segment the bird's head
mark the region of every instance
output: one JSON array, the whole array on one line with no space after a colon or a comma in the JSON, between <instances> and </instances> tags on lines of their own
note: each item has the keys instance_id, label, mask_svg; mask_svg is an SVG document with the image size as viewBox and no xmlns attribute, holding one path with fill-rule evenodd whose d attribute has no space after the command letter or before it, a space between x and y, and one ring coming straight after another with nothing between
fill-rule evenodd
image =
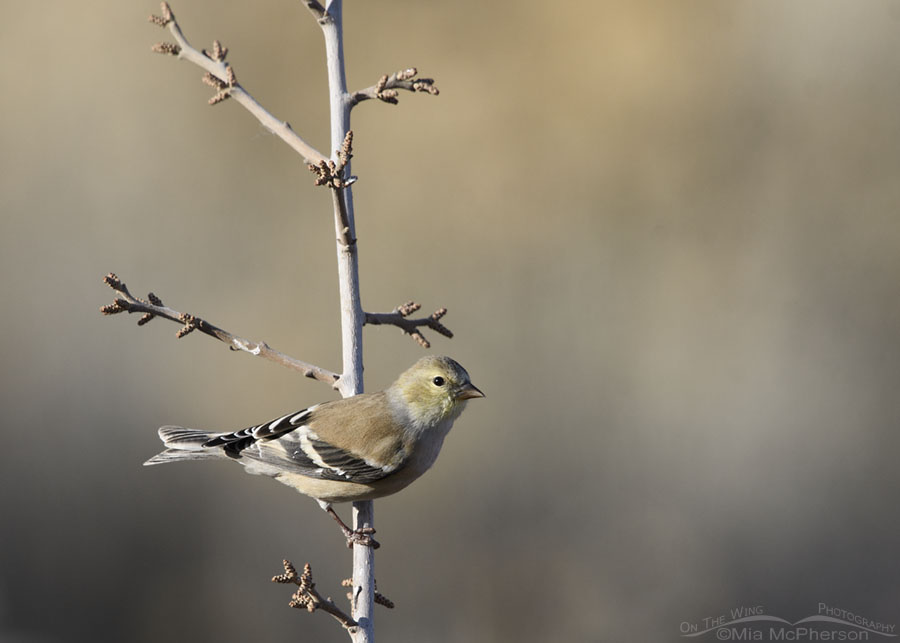
<instances>
[{"instance_id":1,"label":"bird's head","mask_svg":"<svg viewBox=\"0 0 900 643\"><path fill-rule=\"evenodd\" d=\"M471 383L469 375L465 369L452 358L440 356L428 356L422 358L400 376L388 390L388 394L405 407L412 421L423 428L431 426L446 420L454 420L463 409L467 400L485 396L482 392Z\"/></svg>"}]
</instances>

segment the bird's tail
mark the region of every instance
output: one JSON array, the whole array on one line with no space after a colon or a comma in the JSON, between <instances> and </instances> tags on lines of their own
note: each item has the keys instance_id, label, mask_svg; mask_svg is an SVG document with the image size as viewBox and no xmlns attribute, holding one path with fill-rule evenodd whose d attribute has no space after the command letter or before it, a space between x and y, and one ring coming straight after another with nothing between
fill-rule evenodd
<instances>
[{"instance_id":1,"label":"bird's tail","mask_svg":"<svg viewBox=\"0 0 900 643\"><path fill-rule=\"evenodd\" d=\"M176 426L163 426L158 431L159 436L166 447L164 451L149 459L143 464L146 466L186 460L216 459L222 455L220 449L204 447L205 443L219 434Z\"/></svg>"}]
</instances>

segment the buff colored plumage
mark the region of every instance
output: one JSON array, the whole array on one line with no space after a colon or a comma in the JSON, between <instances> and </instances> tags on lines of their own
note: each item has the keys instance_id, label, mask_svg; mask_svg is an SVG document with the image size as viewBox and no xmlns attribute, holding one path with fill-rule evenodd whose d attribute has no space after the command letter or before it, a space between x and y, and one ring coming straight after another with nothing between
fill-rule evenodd
<instances>
[{"instance_id":1,"label":"buff colored plumage","mask_svg":"<svg viewBox=\"0 0 900 643\"><path fill-rule=\"evenodd\" d=\"M151 465L183 460L232 459L244 466L247 472L269 476L317 500L322 508L336 519L349 540L377 546L368 534L352 532L330 506L335 503L374 499L395 493L410 484L432 466L450 429L469 399L483 397L483 393L472 384L465 369L449 357L423 357L383 391L322 403L240 431L220 433L195 430L176 426L163 426L158 432L167 449L144 463Z\"/></svg>"}]
</instances>

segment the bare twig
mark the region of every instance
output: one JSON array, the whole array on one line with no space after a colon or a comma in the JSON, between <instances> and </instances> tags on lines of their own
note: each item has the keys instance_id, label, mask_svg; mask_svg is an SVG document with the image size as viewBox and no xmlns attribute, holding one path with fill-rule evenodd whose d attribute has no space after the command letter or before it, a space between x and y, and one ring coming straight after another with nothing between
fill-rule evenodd
<instances>
[{"instance_id":1,"label":"bare twig","mask_svg":"<svg viewBox=\"0 0 900 643\"><path fill-rule=\"evenodd\" d=\"M152 47L153 51L173 55L191 62L200 67L223 84L209 101L213 105L231 97L244 107L265 127L280 138L296 151L310 164L317 164L328 159L294 132L289 123L280 120L263 108L237 81L232 67L224 60L227 52L216 40L213 52L199 51L190 45L184 36L168 3L162 2L162 16L150 16L149 21L159 26L168 28L178 44L160 43ZM307 2L307 6L319 4Z\"/></svg>"},{"instance_id":2,"label":"bare twig","mask_svg":"<svg viewBox=\"0 0 900 643\"><path fill-rule=\"evenodd\" d=\"M227 344L233 350L239 350L265 358L302 373L305 376L335 387L340 375L319 367L296 359L271 348L264 342L256 342L239 337L204 320L191 314L179 312L163 305L159 297L150 292L146 301L130 294L125 284L112 272L104 277L103 281L119 294L112 304L101 307L101 314L110 315L124 312L133 313L143 313L137 324L144 325L157 316L182 324L176 335L179 339L196 329Z\"/></svg>"},{"instance_id":3,"label":"bare twig","mask_svg":"<svg viewBox=\"0 0 900 643\"><path fill-rule=\"evenodd\" d=\"M293 583L299 587L292 596L289 605L294 608L305 609L311 613L319 609L323 610L335 618L346 629L352 633L356 631L358 623L337 606L330 597L323 597L316 589L312 578L311 567L309 563L305 564L303 573L298 577L295 567L289 560L283 559L285 573L272 577L272 582L286 584Z\"/></svg>"},{"instance_id":4,"label":"bare twig","mask_svg":"<svg viewBox=\"0 0 900 643\"><path fill-rule=\"evenodd\" d=\"M393 325L398 327L411 337L424 348L430 348L430 344L419 331L419 327L427 327L450 339L454 334L439 321L447 312L447 308L441 308L435 311L431 316L414 319L408 318L411 314L419 310L422 306L412 300L394 309L391 313L365 313L365 323L373 325Z\"/></svg>"},{"instance_id":5,"label":"bare twig","mask_svg":"<svg viewBox=\"0 0 900 643\"><path fill-rule=\"evenodd\" d=\"M404 90L412 92L422 92L438 96L439 91L431 78L415 78L418 72L416 68L408 68L389 75L383 75L375 85L355 92L350 97L350 106L352 107L365 100L376 99L392 104L397 104L399 100L399 90Z\"/></svg>"}]
</instances>

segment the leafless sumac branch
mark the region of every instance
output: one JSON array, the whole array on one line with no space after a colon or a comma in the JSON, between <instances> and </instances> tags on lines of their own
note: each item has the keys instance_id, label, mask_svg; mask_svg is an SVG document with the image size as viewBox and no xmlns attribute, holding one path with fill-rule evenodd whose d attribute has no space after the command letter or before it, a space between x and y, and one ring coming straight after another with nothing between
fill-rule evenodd
<instances>
[{"instance_id":1,"label":"leafless sumac branch","mask_svg":"<svg viewBox=\"0 0 900 643\"><path fill-rule=\"evenodd\" d=\"M365 323L373 325L393 325L398 327L405 333L409 335L424 348L430 348L430 343L418 330L422 327L427 327L448 338L452 338L454 334L439 321L447 314L447 308L440 308L428 317L413 319L408 316L420 309L421 305L412 300L394 309L391 313L365 313Z\"/></svg>"},{"instance_id":2,"label":"leafless sumac branch","mask_svg":"<svg viewBox=\"0 0 900 643\"><path fill-rule=\"evenodd\" d=\"M198 317L164 306L160 298L150 292L146 300L135 297L130 293L125 284L114 273L110 273L102 279L111 288L118 293L118 297L110 304L100 308L101 314L110 315L126 312L143 314L137 324L144 325L156 317L162 317L183 325L175 335L180 338L196 330L200 331L225 343L233 350L239 350L268 359L299 372L308 377L322 382L334 387L340 375L317 366L301 361L272 349L264 342L257 342L241 338Z\"/></svg>"},{"instance_id":3,"label":"leafless sumac branch","mask_svg":"<svg viewBox=\"0 0 900 643\"><path fill-rule=\"evenodd\" d=\"M414 92L422 92L438 96L439 91L435 84L434 79L426 78L414 78L418 73L417 68L408 68L389 75L383 75L375 85L355 92L350 97L351 108L364 100L377 99L392 104L399 104L399 90Z\"/></svg>"},{"instance_id":4,"label":"leafless sumac branch","mask_svg":"<svg viewBox=\"0 0 900 643\"><path fill-rule=\"evenodd\" d=\"M285 573L274 576L272 582L287 584L296 584L298 588L291 597L290 606L299 609L305 609L311 613L319 609L323 610L335 618L344 628L353 633L359 624L335 604L330 597L324 597L316 590L316 586L312 579L311 566L306 562L302 575L298 575L294 566L289 560L283 559Z\"/></svg>"},{"instance_id":5,"label":"leafless sumac branch","mask_svg":"<svg viewBox=\"0 0 900 643\"><path fill-rule=\"evenodd\" d=\"M191 46L185 37L168 3L161 2L161 16L151 15L148 20L158 26L168 29L177 43L158 43L152 47L153 51L174 56L186 60L204 69L207 73L203 78L204 82L213 86L217 93L208 102L214 105L231 97L243 106L264 126L280 138L296 151L310 164L317 164L328 159L297 134L287 122L278 119L264 108L237 82L234 70L225 60L228 51L216 40L212 52L200 51Z\"/></svg>"},{"instance_id":6,"label":"leafless sumac branch","mask_svg":"<svg viewBox=\"0 0 900 643\"><path fill-rule=\"evenodd\" d=\"M116 275L110 274L104 281L118 293L115 302L101 309L104 314L142 312L141 325L158 316L180 323L179 337L196 330L217 338L235 350L243 350L287 366L334 387L345 397L362 392L362 330L365 323L395 325L427 349L430 345L420 330L427 327L449 338L453 334L440 322L447 310L441 308L428 317L410 318L421 307L411 301L389 313L363 313L359 291L358 260L351 185L357 179L351 175L349 162L352 155L351 109L359 103L373 98L396 105L400 91L439 94L433 79L419 77L415 67L382 76L375 85L351 94L347 89L344 58L342 0L301 0L323 30L328 78L331 128L330 151L335 152L329 159L296 134L289 124L276 118L262 107L238 82L234 68L226 60L228 50L215 40L211 51L194 49L186 39L168 3L161 3L161 15L149 17L152 23L169 31L175 42L156 44L153 51L187 60L205 71L202 80L215 92L208 102L213 105L231 99L241 104L263 125L299 153L316 177L316 183L331 189L338 249L337 257L341 318L342 375L338 375L274 351L263 342L251 342L238 337L199 318L164 306L161 300L152 294L145 300L133 297ZM276 582L296 584L298 588L291 601L291 606L314 611L319 608L333 615L350 634L355 643L371 643L374 639L373 607L376 603L391 607L393 603L376 591L374 580L374 548L357 542L353 548L352 610L349 616L316 591L308 564L300 577L288 560L284 561L285 574L272 578ZM372 501L353 502L353 531L375 528Z\"/></svg>"}]
</instances>

